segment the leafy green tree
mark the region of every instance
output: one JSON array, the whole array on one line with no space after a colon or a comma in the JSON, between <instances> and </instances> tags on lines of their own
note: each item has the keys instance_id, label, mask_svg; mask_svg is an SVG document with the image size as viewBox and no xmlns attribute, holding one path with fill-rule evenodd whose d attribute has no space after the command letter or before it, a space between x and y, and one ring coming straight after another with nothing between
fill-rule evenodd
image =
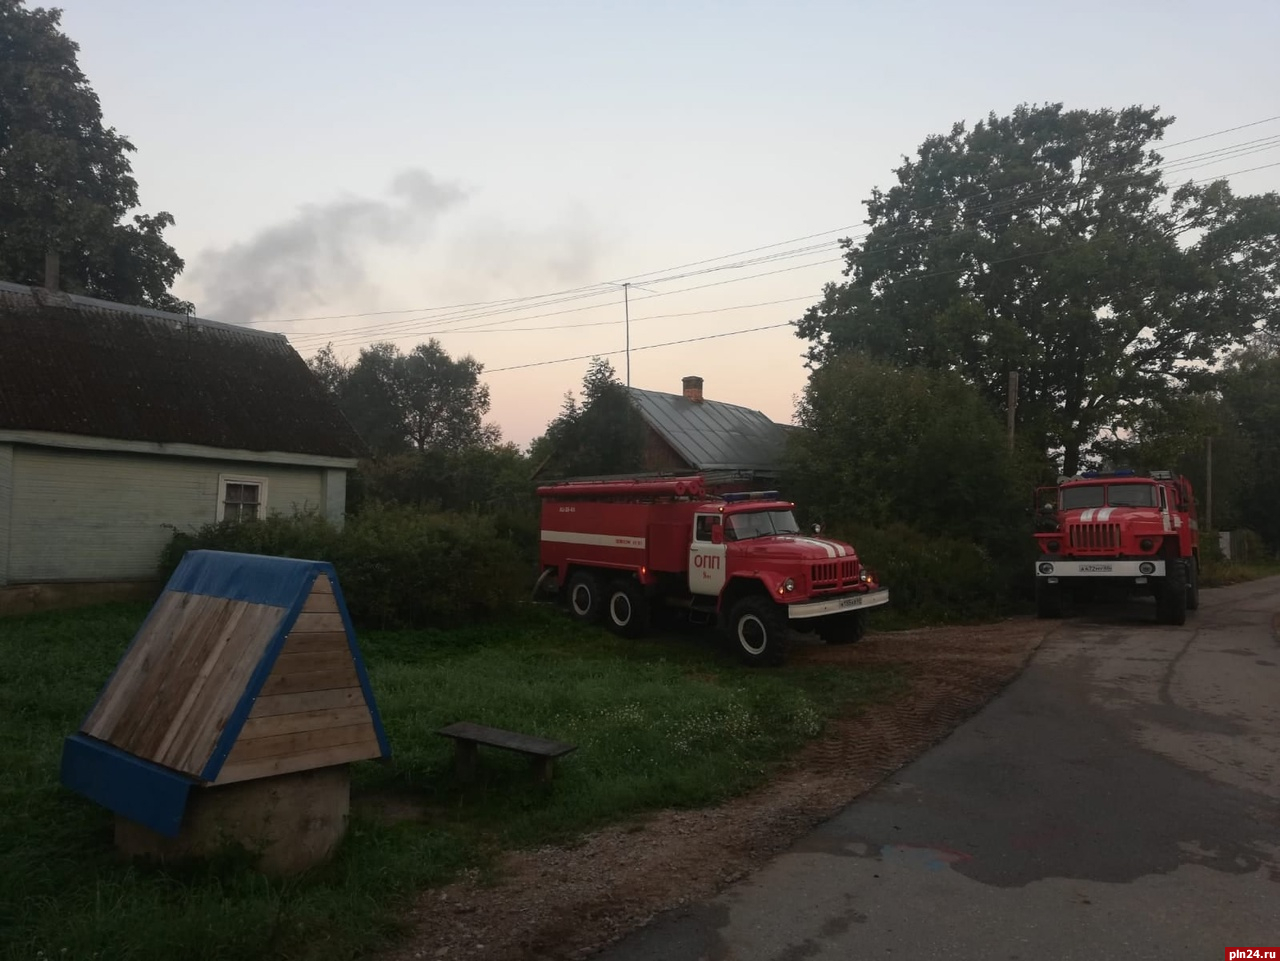
<instances>
[{"instance_id":1,"label":"leafy green tree","mask_svg":"<svg viewBox=\"0 0 1280 961\"><path fill-rule=\"evenodd\" d=\"M484 367L468 355L454 360L434 338L405 355L392 343L379 343L361 350L359 357L350 367L338 360L330 345L325 347L308 362L313 372L333 395L351 423L373 452L381 455L433 450L453 451L494 446L501 436L497 426L483 422L491 406L489 390L479 379Z\"/></svg>"},{"instance_id":2,"label":"leafy green tree","mask_svg":"<svg viewBox=\"0 0 1280 961\"><path fill-rule=\"evenodd\" d=\"M1179 391L1209 387L1223 352L1260 327L1280 327L1280 195L1235 196L1226 182L1182 185L1170 195L1153 146L1173 120L1151 107L1087 111L1022 105L1012 113L928 138L894 173L898 183L868 199L870 232L859 245L846 240L846 282L831 285L799 324L798 334L811 341L810 363L818 366L854 350L892 361L957 372L978 387L992 408L1005 409L1009 373L1019 371L1018 429L1045 452L1059 452L1064 472L1075 473L1101 433L1121 431Z\"/></svg>"},{"instance_id":3,"label":"leafy green tree","mask_svg":"<svg viewBox=\"0 0 1280 961\"><path fill-rule=\"evenodd\" d=\"M543 477L564 477L621 474L640 470L644 461L645 424L612 365L604 358L597 357L592 359L582 381L581 402L570 392L566 394L560 414L550 423L544 436L534 441L531 447L531 459Z\"/></svg>"},{"instance_id":4,"label":"leafy green tree","mask_svg":"<svg viewBox=\"0 0 1280 961\"><path fill-rule=\"evenodd\" d=\"M1280 550L1280 515L1275 506L1275 494L1280 473L1280 349L1261 343L1237 354L1223 380L1222 399L1233 414L1233 426L1248 442L1248 467L1242 472L1233 468L1229 460L1224 462L1219 452L1223 445L1214 440L1214 475L1215 497L1220 484L1227 480L1229 490L1235 488L1235 517L1224 517L1228 521L1236 520L1242 526L1257 532L1273 550ZM1215 527L1224 528L1229 525L1218 521L1215 508Z\"/></svg>"},{"instance_id":5,"label":"leafy green tree","mask_svg":"<svg viewBox=\"0 0 1280 961\"><path fill-rule=\"evenodd\" d=\"M184 263L162 235L174 221L169 213L127 215L138 206L138 191L127 155L136 148L113 128L104 127L99 100L77 63L78 46L60 31L60 10L26 7L23 0L0 0L0 225L0 278L33 285L43 283L46 253L55 251L60 257L60 286L67 290L122 302L182 312L192 307L168 292Z\"/></svg>"},{"instance_id":6,"label":"leafy green tree","mask_svg":"<svg viewBox=\"0 0 1280 961\"><path fill-rule=\"evenodd\" d=\"M902 522L932 535L958 537L987 546L1005 547L1024 535L1025 508L1031 504L1030 480L1008 449L1006 430L978 392L955 373L921 368L901 368L857 354L844 354L812 373L796 414L801 429L791 433L788 449L788 487L810 518L832 524L881 526Z\"/></svg>"}]
</instances>

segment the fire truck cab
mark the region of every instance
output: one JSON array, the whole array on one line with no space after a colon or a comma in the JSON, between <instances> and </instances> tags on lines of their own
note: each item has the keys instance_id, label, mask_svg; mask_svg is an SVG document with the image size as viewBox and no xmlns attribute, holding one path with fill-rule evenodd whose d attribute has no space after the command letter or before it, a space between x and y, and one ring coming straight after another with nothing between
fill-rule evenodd
<instances>
[{"instance_id":1,"label":"fire truck cab","mask_svg":"<svg viewBox=\"0 0 1280 961\"><path fill-rule=\"evenodd\" d=\"M1154 471L1144 474L1123 470L1106 473L1091 471L1060 480L1056 488L1041 488L1037 493L1043 505L1038 511L1036 539L1042 556L1035 562L1037 613L1042 618L1061 617L1065 592L1080 597L1107 589L1112 593L1147 593L1156 596L1158 621L1179 625L1185 623L1186 611L1198 608L1200 550L1195 498L1189 480L1170 471Z\"/></svg>"},{"instance_id":2,"label":"fire truck cab","mask_svg":"<svg viewBox=\"0 0 1280 961\"><path fill-rule=\"evenodd\" d=\"M773 491L709 494L700 476L686 478L557 483L537 489L542 501L540 589L551 588L567 601L571 615L584 622L603 622L618 634L633 637L643 635L655 604L679 607L719 624L747 663L772 666L784 661L788 631L815 632L832 643L857 641L865 632L865 610L888 602L888 592L861 563L851 544L801 533L790 504Z\"/></svg>"}]
</instances>

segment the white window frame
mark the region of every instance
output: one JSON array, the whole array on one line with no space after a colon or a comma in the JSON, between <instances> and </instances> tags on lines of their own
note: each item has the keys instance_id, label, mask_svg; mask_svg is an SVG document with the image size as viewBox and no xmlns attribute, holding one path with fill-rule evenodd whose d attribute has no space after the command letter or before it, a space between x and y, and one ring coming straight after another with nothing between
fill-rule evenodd
<instances>
[{"instance_id":1,"label":"white window frame","mask_svg":"<svg viewBox=\"0 0 1280 961\"><path fill-rule=\"evenodd\" d=\"M266 517L268 498L268 478L261 476L255 476L239 474L220 474L218 478L216 509L216 521L220 523L225 520L227 484L254 484L259 486L260 494L258 520Z\"/></svg>"}]
</instances>

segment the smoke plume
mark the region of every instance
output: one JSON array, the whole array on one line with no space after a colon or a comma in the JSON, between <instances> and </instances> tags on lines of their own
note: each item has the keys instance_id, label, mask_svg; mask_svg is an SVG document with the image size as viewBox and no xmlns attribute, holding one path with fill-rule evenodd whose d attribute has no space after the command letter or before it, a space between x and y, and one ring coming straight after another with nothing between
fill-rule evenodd
<instances>
[{"instance_id":1,"label":"smoke plume","mask_svg":"<svg viewBox=\"0 0 1280 961\"><path fill-rule=\"evenodd\" d=\"M368 288L366 258L371 246L411 244L425 239L442 214L459 204L466 197L460 187L439 181L423 170L406 170L391 180L386 199L346 198L323 204L307 204L288 220L265 228L247 241L200 255L191 271L191 279L199 288L198 311L202 317L242 324L285 308L292 310L320 304L337 294L357 296Z\"/></svg>"}]
</instances>

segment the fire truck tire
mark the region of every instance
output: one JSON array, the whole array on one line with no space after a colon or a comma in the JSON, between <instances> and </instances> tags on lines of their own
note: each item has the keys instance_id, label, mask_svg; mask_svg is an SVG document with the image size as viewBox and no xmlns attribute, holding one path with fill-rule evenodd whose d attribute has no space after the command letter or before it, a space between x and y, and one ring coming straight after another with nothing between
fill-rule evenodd
<instances>
[{"instance_id":1,"label":"fire truck tire","mask_svg":"<svg viewBox=\"0 0 1280 961\"><path fill-rule=\"evenodd\" d=\"M1188 587L1186 568L1182 563L1174 562L1169 565L1167 574L1161 587L1161 592L1157 599L1157 617L1160 622L1175 625L1184 625L1186 620Z\"/></svg>"},{"instance_id":2,"label":"fire truck tire","mask_svg":"<svg viewBox=\"0 0 1280 961\"><path fill-rule=\"evenodd\" d=\"M1043 580L1038 578L1036 582L1036 598L1037 616L1041 619L1060 619L1063 615L1063 606L1061 584L1050 584Z\"/></svg>"},{"instance_id":3,"label":"fire truck tire","mask_svg":"<svg viewBox=\"0 0 1280 961\"><path fill-rule=\"evenodd\" d=\"M850 611L821 618L817 628L819 636L828 644L851 644L859 641L865 636L867 616L865 611Z\"/></svg>"},{"instance_id":4,"label":"fire truck tire","mask_svg":"<svg viewBox=\"0 0 1280 961\"><path fill-rule=\"evenodd\" d=\"M593 624L599 622L604 614L604 600L599 580L595 575L586 571L577 571L569 578L566 588L566 594L571 615L580 622Z\"/></svg>"},{"instance_id":5,"label":"fire truck tire","mask_svg":"<svg viewBox=\"0 0 1280 961\"><path fill-rule=\"evenodd\" d=\"M1197 610L1199 606L1199 588L1198 559L1194 556L1187 561L1188 576L1187 597L1186 606L1188 610Z\"/></svg>"},{"instance_id":6,"label":"fire truck tire","mask_svg":"<svg viewBox=\"0 0 1280 961\"><path fill-rule=\"evenodd\" d=\"M611 585L605 611L605 623L614 632L622 637L635 638L641 637L647 631L649 619L649 601L640 585L634 581L620 580Z\"/></svg>"},{"instance_id":7,"label":"fire truck tire","mask_svg":"<svg viewBox=\"0 0 1280 961\"><path fill-rule=\"evenodd\" d=\"M731 610L728 626L729 634L741 658L750 666L778 666L785 661L788 627L787 618L777 604L765 597L753 596L739 601Z\"/></svg>"}]
</instances>

